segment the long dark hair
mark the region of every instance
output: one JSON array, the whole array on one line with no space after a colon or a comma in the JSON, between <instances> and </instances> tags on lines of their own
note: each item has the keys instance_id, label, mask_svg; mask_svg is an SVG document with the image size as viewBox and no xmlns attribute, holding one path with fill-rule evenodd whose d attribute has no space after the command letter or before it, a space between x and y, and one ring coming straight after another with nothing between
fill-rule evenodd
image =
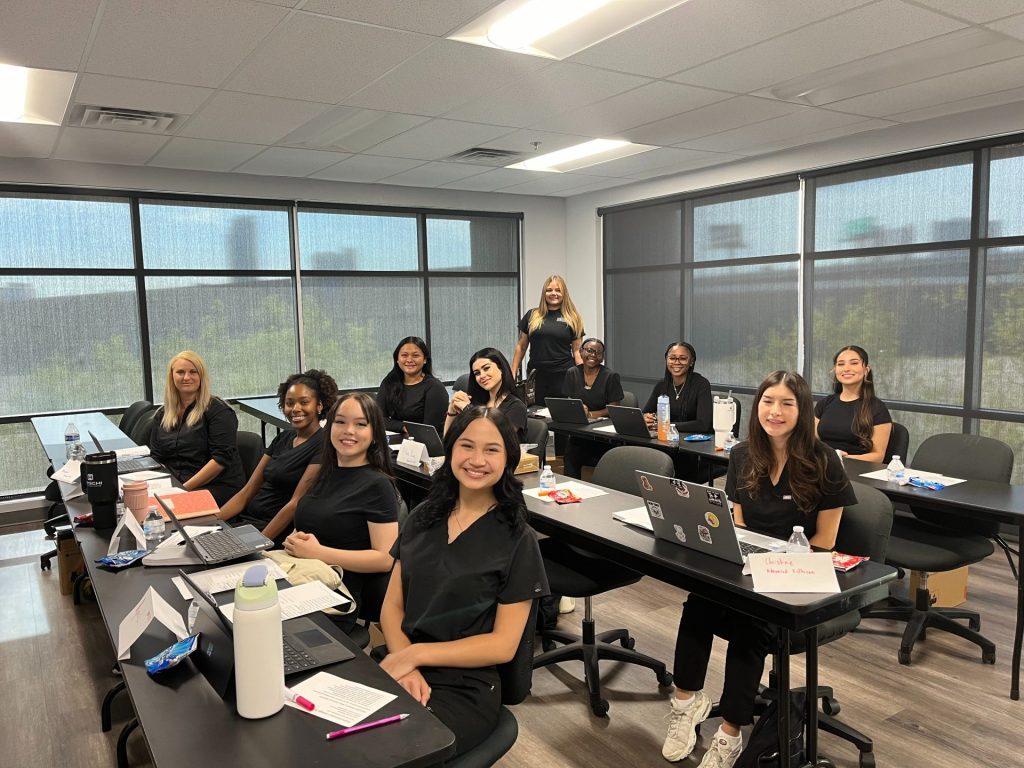
<instances>
[{"instance_id":1,"label":"long dark hair","mask_svg":"<svg viewBox=\"0 0 1024 768\"><path fill-rule=\"evenodd\" d=\"M858 355L867 370L865 378L861 384L860 397L852 424L852 431L861 447L868 451L873 450L873 443L872 439L874 428L873 416L876 400L873 379L873 372L869 365L868 353L861 347L856 345L847 345L840 349L834 356L832 369L833 385L833 392L837 395L843 391L843 387L835 375L835 366L839 357L843 352L850 351Z\"/></svg>"},{"instance_id":2,"label":"long dark hair","mask_svg":"<svg viewBox=\"0 0 1024 768\"><path fill-rule=\"evenodd\" d=\"M747 446L748 459L740 475L740 487L756 499L775 468L775 457L771 442L759 419L759 404L767 389L782 384L792 392L797 402L798 416L796 426L788 437L786 464L792 496L797 508L805 514L812 512L825 493L836 493L848 483L845 477L838 485L828 483L826 472L829 448L816 439L813 412L813 401L810 387L802 376L794 372L779 370L772 373L761 383L754 397L749 420Z\"/></svg>"},{"instance_id":3,"label":"long dark hair","mask_svg":"<svg viewBox=\"0 0 1024 768\"><path fill-rule=\"evenodd\" d=\"M526 512L521 483L513 473L519 461L520 449L515 429L498 409L472 405L465 408L453 422L444 436L445 462L435 476L429 493L425 501L417 508L415 518L419 527L428 528L447 520L459 500L460 485L452 470L452 455L455 444L471 423L478 419L486 419L495 425L501 436L506 453L506 465L501 477L492 489L497 502L492 512L514 531L526 524Z\"/></svg>"},{"instance_id":4,"label":"long dark hair","mask_svg":"<svg viewBox=\"0 0 1024 768\"><path fill-rule=\"evenodd\" d=\"M318 490L333 474L339 470L336 450L330 436L336 414L341 405L347 400L354 399L359 403L363 414L371 426L373 437L367 452L367 459L370 466L393 480L391 457L382 413L374 399L364 392L347 392L339 397L329 411L326 418L328 434L324 437L321 455L321 462L314 486L314 491Z\"/></svg>"},{"instance_id":5,"label":"long dark hair","mask_svg":"<svg viewBox=\"0 0 1024 768\"><path fill-rule=\"evenodd\" d=\"M502 380L496 398L504 394L514 394L515 379L509 363L501 351L491 346L480 350L473 355L470 360L470 379L467 387L467 391L473 403L479 405L486 405L489 401L489 394L477 381L472 372L474 362L481 359L486 359L497 365L502 376Z\"/></svg>"},{"instance_id":6,"label":"long dark hair","mask_svg":"<svg viewBox=\"0 0 1024 768\"><path fill-rule=\"evenodd\" d=\"M404 374L398 363L398 358L401 348L407 344L412 344L418 347L425 357L425 362L422 370L425 378L433 378L432 360L428 345L422 338L415 336L407 336L398 342L393 352L393 366L383 380L379 389L380 398L385 405L385 413L390 417L399 412L403 403Z\"/></svg>"},{"instance_id":7,"label":"long dark hair","mask_svg":"<svg viewBox=\"0 0 1024 768\"><path fill-rule=\"evenodd\" d=\"M296 384L301 384L311 389L315 394L319 406L318 415L331 409L339 394L339 390L335 379L324 371L317 369L311 369L304 372L291 375L285 381L280 384L278 391L278 406L283 412L286 395L289 389Z\"/></svg>"}]
</instances>

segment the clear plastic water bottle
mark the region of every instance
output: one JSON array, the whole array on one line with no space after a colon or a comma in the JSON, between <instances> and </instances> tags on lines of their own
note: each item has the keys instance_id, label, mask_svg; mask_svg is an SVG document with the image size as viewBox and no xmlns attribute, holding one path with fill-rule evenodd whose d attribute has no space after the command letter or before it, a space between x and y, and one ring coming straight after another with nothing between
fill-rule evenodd
<instances>
[{"instance_id":1,"label":"clear plastic water bottle","mask_svg":"<svg viewBox=\"0 0 1024 768\"><path fill-rule=\"evenodd\" d=\"M69 422L64 433L65 448L66 452L65 453L66 459L70 460L72 458L72 454L75 444L80 444L80 434L74 422Z\"/></svg>"},{"instance_id":2,"label":"clear plastic water bottle","mask_svg":"<svg viewBox=\"0 0 1024 768\"><path fill-rule=\"evenodd\" d=\"M71 460L80 461L80 462L85 460L87 452L83 444L79 441L72 446L70 458Z\"/></svg>"},{"instance_id":3,"label":"clear plastic water bottle","mask_svg":"<svg viewBox=\"0 0 1024 768\"><path fill-rule=\"evenodd\" d=\"M147 544L147 549L154 549L162 539L165 531L165 523L162 517L157 511L155 507L151 507L143 522L143 530Z\"/></svg>"},{"instance_id":4,"label":"clear plastic water bottle","mask_svg":"<svg viewBox=\"0 0 1024 768\"><path fill-rule=\"evenodd\" d=\"M733 448L737 441L733 433L731 431L726 434L724 447L724 451L727 453L731 452L732 448Z\"/></svg>"},{"instance_id":5,"label":"clear plastic water bottle","mask_svg":"<svg viewBox=\"0 0 1024 768\"><path fill-rule=\"evenodd\" d=\"M556 482L555 475L552 470L550 465L545 464L539 478L539 486L541 493L541 498L547 501L551 500L549 494L556 489Z\"/></svg>"},{"instance_id":6,"label":"clear plastic water bottle","mask_svg":"<svg viewBox=\"0 0 1024 768\"><path fill-rule=\"evenodd\" d=\"M794 526L793 531L788 540L786 549L787 553L808 553L812 551L808 540L805 535L803 526Z\"/></svg>"},{"instance_id":7,"label":"clear plastic water bottle","mask_svg":"<svg viewBox=\"0 0 1024 768\"><path fill-rule=\"evenodd\" d=\"M678 430L674 423L670 423L669 427L668 438L668 442L673 445L678 445L680 438Z\"/></svg>"},{"instance_id":8,"label":"clear plastic water bottle","mask_svg":"<svg viewBox=\"0 0 1024 768\"><path fill-rule=\"evenodd\" d=\"M657 438L661 441L667 441L669 436L670 416L670 405L668 396L664 394L658 397L657 406Z\"/></svg>"},{"instance_id":9,"label":"clear plastic water bottle","mask_svg":"<svg viewBox=\"0 0 1024 768\"><path fill-rule=\"evenodd\" d=\"M898 455L894 455L892 459L886 468L886 476L888 481L900 483L904 480L905 474L905 468Z\"/></svg>"}]
</instances>

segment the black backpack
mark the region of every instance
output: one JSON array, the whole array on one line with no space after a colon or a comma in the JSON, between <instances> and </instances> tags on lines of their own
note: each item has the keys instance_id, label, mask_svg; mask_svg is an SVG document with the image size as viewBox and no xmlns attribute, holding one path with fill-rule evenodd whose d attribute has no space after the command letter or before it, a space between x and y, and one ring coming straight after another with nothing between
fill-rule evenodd
<instances>
[{"instance_id":1,"label":"black backpack","mask_svg":"<svg viewBox=\"0 0 1024 768\"><path fill-rule=\"evenodd\" d=\"M780 747L778 735L778 700L772 700L752 729L748 742L734 765L734 768L777 768L780 764ZM803 742L805 693L790 693L790 736L789 749L791 757L791 765L800 765L803 761Z\"/></svg>"}]
</instances>

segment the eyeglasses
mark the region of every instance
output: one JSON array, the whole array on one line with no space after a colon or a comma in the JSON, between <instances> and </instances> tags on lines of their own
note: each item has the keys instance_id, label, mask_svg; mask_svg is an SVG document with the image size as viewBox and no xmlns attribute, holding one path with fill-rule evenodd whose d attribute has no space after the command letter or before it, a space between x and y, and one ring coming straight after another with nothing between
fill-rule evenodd
<instances>
[{"instance_id":1,"label":"eyeglasses","mask_svg":"<svg viewBox=\"0 0 1024 768\"><path fill-rule=\"evenodd\" d=\"M667 361L671 363L682 364L690 363L690 359L687 357L668 357Z\"/></svg>"},{"instance_id":2,"label":"eyeglasses","mask_svg":"<svg viewBox=\"0 0 1024 768\"><path fill-rule=\"evenodd\" d=\"M603 350L597 348L591 347L585 347L581 349L581 354L583 354L600 357L604 354Z\"/></svg>"}]
</instances>

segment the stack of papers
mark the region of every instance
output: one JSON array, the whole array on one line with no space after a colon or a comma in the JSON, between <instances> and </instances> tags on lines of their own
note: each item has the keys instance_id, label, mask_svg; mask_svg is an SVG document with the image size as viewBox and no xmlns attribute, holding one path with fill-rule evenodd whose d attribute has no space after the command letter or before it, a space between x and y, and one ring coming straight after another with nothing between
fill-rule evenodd
<instances>
[{"instance_id":1,"label":"stack of papers","mask_svg":"<svg viewBox=\"0 0 1024 768\"><path fill-rule=\"evenodd\" d=\"M653 527L650 521L650 517L646 507L637 507L613 513L613 518L629 525L653 532Z\"/></svg>"},{"instance_id":2,"label":"stack of papers","mask_svg":"<svg viewBox=\"0 0 1024 768\"><path fill-rule=\"evenodd\" d=\"M568 490L581 499L594 498L602 495L606 495L606 491L594 486L588 485L570 480L556 485L559 490ZM523 490L524 495L529 495L535 498L540 498L540 488Z\"/></svg>"}]
</instances>

